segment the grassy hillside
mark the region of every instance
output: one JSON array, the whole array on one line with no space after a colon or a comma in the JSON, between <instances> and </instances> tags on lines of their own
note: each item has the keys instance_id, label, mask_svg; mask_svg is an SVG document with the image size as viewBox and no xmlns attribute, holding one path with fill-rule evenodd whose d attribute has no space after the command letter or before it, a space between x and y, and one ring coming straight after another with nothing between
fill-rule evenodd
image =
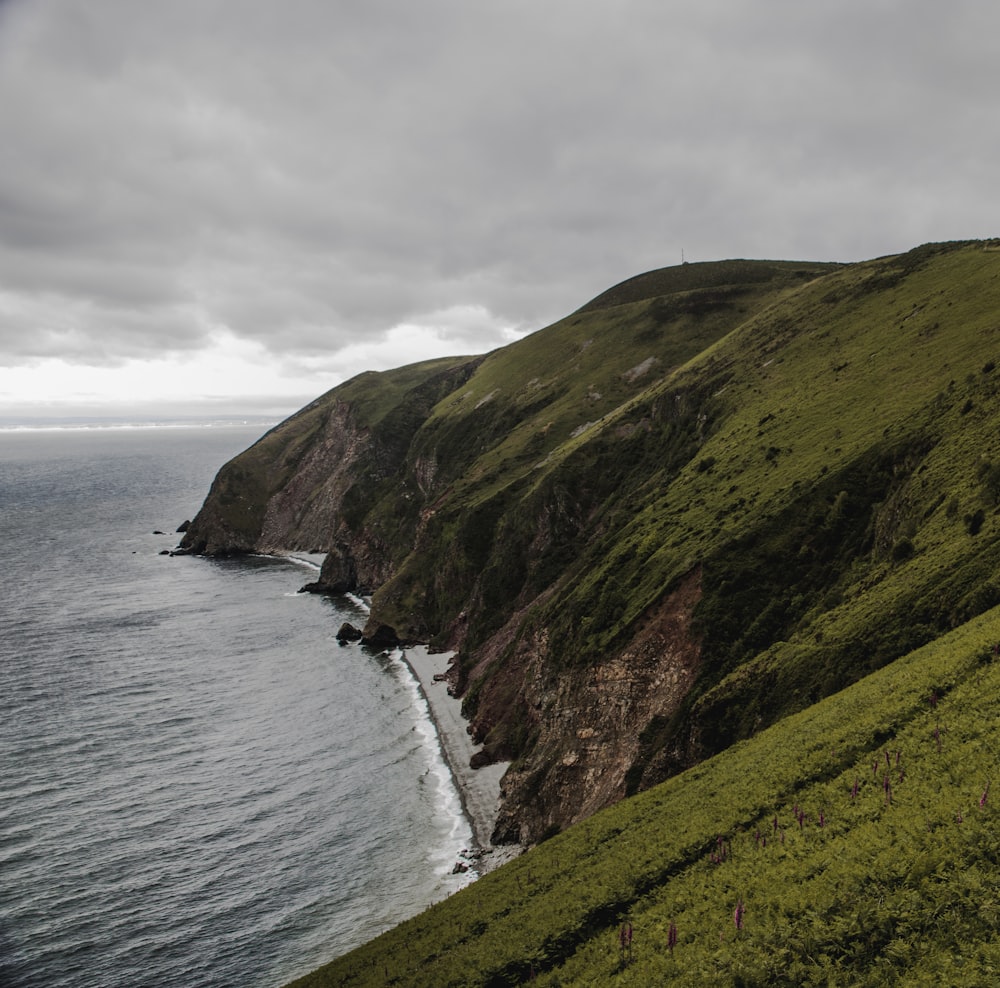
<instances>
[{"instance_id":1,"label":"grassy hillside","mask_svg":"<svg viewBox=\"0 0 1000 988\"><path fill-rule=\"evenodd\" d=\"M668 710L645 727L642 754L630 771L630 787L637 790L834 691L998 602L997 466L1000 462L1000 379L994 369L1000 350L1000 255L976 243L929 246L801 281L631 398L621 397L592 427L559 443L519 487L513 470L496 471L506 485L485 525L495 544L479 561L482 582L495 570L502 593L482 593L482 634L502 624L512 595L521 605L537 597L503 659L486 674L502 677L521 641L545 639L554 671L585 667L625 651L641 623L688 573L699 570L703 596L695 614L702 658L698 681L680 710ZM568 521L543 550L528 560L516 552L553 503ZM513 755L527 755L539 721L526 700L510 717ZM544 790L545 761L524 762L525 790Z\"/></svg>"},{"instance_id":2,"label":"grassy hillside","mask_svg":"<svg viewBox=\"0 0 1000 988\"><path fill-rule=\"evenodd\" d=\"M440 402L414 440L420 457L438 457L447 479L414 554L379 597L385 616L423 607L446 630L455 606L475 616L462 657L472 680L468 708L494 717L489 738L517 756L508 790L523 814L558 814L582 735L595 750L595 715L571 686L622 657L674 588L696 577L701 595L692 615L700 658L695 682L680 704L647 721L626 779L629 798L566 829L500 871L296 984L395 985L778 985L989 984L1000 980L1000 892L995 812L1000 726L994 707L1000 684L1000 255L991 244L954 242L824 272L787 265L766 292L736 301L763 267L668 269L624 282L545 332L486 358L464 386ZM649 363L641 345L660 324L670 340ZM432 561L430 581L408 568ZM446 597L462 578L472 591Z\"/></svg>"},{"instance_id":3,"label":"grassy hillside","mask_svg":"<svg viewBox=\"0 0 1000 988\"><path fill-rule=\"evenodd\" d=\"M1000 609L993 609L823 701L657 787L601 812L429 910L298 982L297 987L322 986L608 985L857 985L916 984L981 985L995 983L1000 971L1000 888L997 881L997 777L1000 733L994 701L1000 690ZM633 932L631 947L621 948L620 931L629 924Z\"/></svg>"},{"instance_id":4,"label":"grassy hillside","mask_svg":"<svg viewBox=\"0 0 1000 988\"><path fill-rule=\"evenodd\" d=\"M640 791L839 689L1000 602L1000 401L1000 253L991 242L928 244L904 254L851 265L739 260L677 266L629 278L553 325L483 357L438 361L356 378L320 398L224 468L185 542L197 551L336 547L331 585L352 577L373 593L371 625L460 652L456 682L488 757L510 761L501 836L532 842L627 794Z\"/></svg>"},{"instance_id":5,"label":"grassy hillside","mask_svg":"<svg viewBox=\"0 0 1000 988\"><path fill-rule=\"evenodd\" d=\"M729 570L747 563L733 554L747 546L747 534L779 524L783 531L796 516L847 493L837 511L856 515L893 494L900 503L895 517L884 517L878 536L882 551L918 529L942 488L923 476L902 495L899 490L913 470L932 470L936 459L948 474L961 518L980 507L979 461L997 456L991 417L996 413L994 363L1000 352L1000 263L996 254L956 247L919 263L913 259L858 265L805 287L784 303L749 321L629 407L617 409L603 429L605 436L654 408L656 401L693 393L702 423L697 453L676 476L664 468L652 474L600 543L593 543L579 568L587 572L569 602L619 595L606 607L620 612L618 621L594 621L567 640L573 652L602 652L620 628L662 593L663 586L698 561ZM808 518L794 548L823 551L815 518ZM946 455L923 461L944 440L950 445ZM754 546L779 535L753 537ZM972 432L975 441L965 444L962 435ZM812 545L806 544L806 528L812 531ZM934 486L925 503L920 493Z\"/></svg>"},{"instance_id":6,"label":"grassy hillside","mask_svg":"<svg viewBox=\"0 0 1000 988\"><path fill-rule=\"evenodd\" d=\"M396 467L430 407L470 374L480 358L455 357L430 360L384 372L365 372L324 394L268 432L251 447L222 467L214 481L208 497L181 544L192 551L225 554L275 549L328 550L336 542L336 522L314 507L330 495L323 484L340 462L351 459L350 443L363 436L364 456L349 482L357 500L369 505L374 496L397 472ZM290 494L294 502L295 520L286 522L277 537L281 541L268 543L265 535L268 513L276 501Z\"/></svg>"},{"instance_id":7,"label":"grassy hillside","mask_svg":"<svg viewBox=\"0 0 1000 988\"><path fill-rule=\"evenodd\" d=\"M996 242L955 242L849 265L734 260L651 271L613 287L555 324L490 354L361 376L322 397L224 468L188 538L205 552L300 544L335 549L336 575L373 589L371 624L459 652L454 679L487 757L511 761L496 838L542 843L528 855L301 983L359 985L654 984L986 984L996 982L998 899L991 782L996 770L1000 565L1000 256ZM625 923L635 935L624 956L617 936Z\"/></svg>"},{"instance_id":8,"label":"grassy hillside","mask_svg":"<svg viewBox=\"0 0 1000 988\"><path fill-rule=\"evenodd\" d=\"M758 261L732 261L685 265L639 276L595 299L570 316L486 357L466 384L440 402L414 438L407 461L413 473L421 463L434 463L433 511L415 552L401 563L395 578L380 590L373 604L381 619L406 633L418 626L424 635L445 637L458 612L467 614L472 649L508 618L511 608L540 594L594 538L586 518L616 491L629 457L640 456L632 472L661 470L665 446L654 437L624 445L614 439L610 458L602 447L603 429L630 409L642 408L653 390L738 327L839 265ZM688 430L669 445L676 465L687 461L699 440ZM370 512L369 519L383 519L398 511L398 498L391 493ZM554 524L547 542L528 552L542 513ZM472 590L471 594L455 594L455 585ZM429 586L428 574L439 574Z\"/></svg>"}]
</instances>

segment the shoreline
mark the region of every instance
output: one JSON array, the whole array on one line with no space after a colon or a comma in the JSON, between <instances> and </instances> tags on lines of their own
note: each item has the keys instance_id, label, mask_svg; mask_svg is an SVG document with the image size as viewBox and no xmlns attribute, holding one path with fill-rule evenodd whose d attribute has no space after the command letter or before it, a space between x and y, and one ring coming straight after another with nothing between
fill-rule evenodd
<instances>
[{"instance_id":1,"label":"shoreline","mask_svg":"<svg viewBox=\"0 0 1000 988\"><path fill-rule=\"evenodd\" d=\"M470 768L470 760L481 746L475 744L467 729L468 723L461 713L462 701L449 693L447 684L443 678L454 652L430 653L425 646L411 646L400 650L402 659L413 675L426 701L442 753L459 795L463 812L471 827L475 844L476 860L473 866L478 873L483 874L519 855L523 849L517 845L493 846L491 838L497 821L500 797L500 780L510 763L499 763L476 769Z\"/></svg>"}]
</instances>

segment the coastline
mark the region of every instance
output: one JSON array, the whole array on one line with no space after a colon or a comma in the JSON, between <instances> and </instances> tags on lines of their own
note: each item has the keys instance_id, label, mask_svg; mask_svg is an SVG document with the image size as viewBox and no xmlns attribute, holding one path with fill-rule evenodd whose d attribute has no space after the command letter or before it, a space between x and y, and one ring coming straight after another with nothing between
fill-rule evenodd
<instances>
[{"instance_id":1,"label":"coastline","mask_svg":"<svg viewBox=\"0 0 1000 988\"><path fill-rule=\"evenodd\" d=\"M499 763L476 769L470 768L470 760L481 747L474 743L467 729L468 723L462 715L462 701L450 695L443 677L454 653L430 653L425 646L411 646L401 650L402 658L416 680L426 700L444 758L458 790L463 810L470 823L477 848L476 872L485 873L519 855L524 849L517 845L493 846L491 840L498 816L500 793L500 780L510 763Z\"/></svg>"}]
</instances>

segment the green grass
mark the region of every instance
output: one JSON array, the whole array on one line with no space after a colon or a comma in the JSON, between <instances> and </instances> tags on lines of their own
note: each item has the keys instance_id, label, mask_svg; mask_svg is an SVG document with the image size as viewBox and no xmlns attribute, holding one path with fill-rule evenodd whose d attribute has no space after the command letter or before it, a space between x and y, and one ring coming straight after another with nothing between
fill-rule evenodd
<instances>
[{"instance_id":1,"label":"green grass","mask_svg":"<svg viewBox=\"0 0 1000 988\"><path fill-rule=\"evenodd\" d=\"M1000 662L994 662L993 647L1000 639L1000 611L993 610L843 691L639 796L603 811L397 928L294 984L299 985L517 985L533 975L538 985L646 985L666 982L690 985L992 983L1000 957L1000 888L996 878L995 795L982 796L996 776L1000 741L994 699L1000 686ZM624 921L633 925L632 957L624 964L616 935ZM732 912L740 899L746 906L742 930L735 929ZM677 946L669 949L671 923L677 928Z\"/></svg>"}]
</instances>

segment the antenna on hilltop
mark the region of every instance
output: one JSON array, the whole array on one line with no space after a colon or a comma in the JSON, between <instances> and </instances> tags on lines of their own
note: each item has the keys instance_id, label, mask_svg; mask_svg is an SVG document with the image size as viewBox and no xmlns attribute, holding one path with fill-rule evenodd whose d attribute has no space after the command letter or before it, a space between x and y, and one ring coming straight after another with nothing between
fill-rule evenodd
<instances>
[{"instance_id":1,"label":"antenna on hilltop","mask_svg":"<svg viewBox=\"0 0 1000 988\"><path fill-rule=\"evenodd\" d=\"M682 264L686 264L685 256L683 246L681 249L681 258Z\"/></svg>"}]
</instances>

